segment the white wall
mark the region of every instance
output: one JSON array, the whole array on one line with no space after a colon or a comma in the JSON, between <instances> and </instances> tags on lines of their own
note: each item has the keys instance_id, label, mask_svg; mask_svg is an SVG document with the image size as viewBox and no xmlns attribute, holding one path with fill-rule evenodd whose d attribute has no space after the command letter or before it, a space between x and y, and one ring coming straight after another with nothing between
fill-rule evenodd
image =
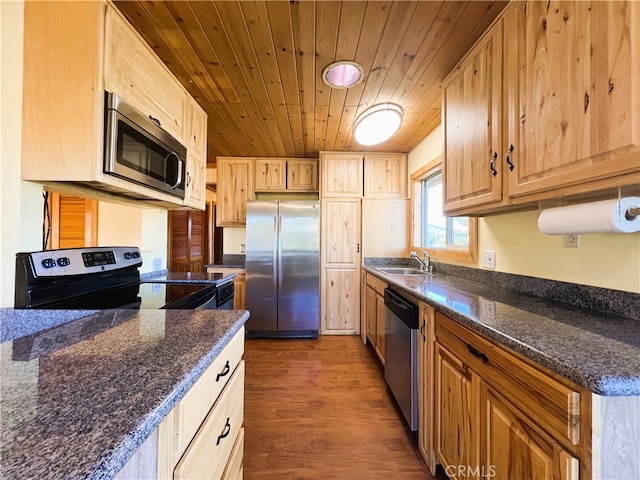
<instances>
[{"instance_id":1,"label":"white wall","mask_svg":"<svg viewBox=\"0 0 640 480\"><path fill-rule=\"evenodd\" d=\"M12 307L14 302L15 254L21 251L34 251L42 249L42 230L43 210L42 187L38 184L20 180L23 59L23 24L24 2L20 0L0 1L0 64L1 68L0 103L0 307ZM162 209L129 207L102 202L99 206L99 224L98 245L130 244L139 246L143 254L143 272L153 270L153 258L161 258L162 269L167 267L167 212Z\"/></svg>"},{"instance_id":2,"label":"white wall","mask_svg":"<svg viewBox=\"0 0 640 480\"><path fill-rule=\"evenodd\" d=\"M479 253L483 250L494 250L496 254L496 271L594 286L640 293L640 233L626 234L613 234L581 235L579 248L564 248L562 236L550 236L542 234L537 227L538 210L525 212L488 216L479 219L478 230ZM409 170L410 174L442 153L442 131L438 127L409 154Z\"/></svg>"}]
</instances>

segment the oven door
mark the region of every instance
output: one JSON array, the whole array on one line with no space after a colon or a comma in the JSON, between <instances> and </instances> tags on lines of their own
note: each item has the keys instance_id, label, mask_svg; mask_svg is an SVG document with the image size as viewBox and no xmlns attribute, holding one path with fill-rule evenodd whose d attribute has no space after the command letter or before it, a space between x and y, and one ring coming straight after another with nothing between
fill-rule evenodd
<instances>
[{"instance_id":1,"label":"oven door","mask_svg":"<svg viewBox=\"0 0 640 480\"><path fill-rule=\"evenodd\" d=\"M231 281L218 286L217 289L217 309L222 310L234 310L235 290L235 284Z\"/></svg>"}]
</instances>

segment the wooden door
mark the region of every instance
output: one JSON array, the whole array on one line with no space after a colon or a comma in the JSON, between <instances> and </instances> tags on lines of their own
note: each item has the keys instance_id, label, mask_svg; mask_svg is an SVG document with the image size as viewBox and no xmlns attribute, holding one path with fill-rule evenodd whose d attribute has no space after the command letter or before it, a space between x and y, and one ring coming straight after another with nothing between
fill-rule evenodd
<instances>
[{"instance_id":1,"label":"wooden door","mask_svg":"<svg viewBox=\"0 0 640 480\"><path fill-rule=\"evenodd\" d=\"M484 478L505 479L523 478L540 479L579 479L579 461L524 416L516 407L499 395L489 386L482 381L481 394L481 436L484 440L481 445L481 473Z\"/></svg>"},{"instance_id":2,"label":"wooden door","mask_svg":"<svg viewBox=\"0 0 640 480\"><path fill-rule=\"evenodd\" d=\"M436 461L433 444L434 434L434 366L433 354L435 343L435 312L432 306L420 302L420 327L418 340L419 344L418 349L419 360L418 367L419 403L419 416L418 439L419 450L431 472L435 477Z\"/></svg>"},{"instance_id":3,"label":"wooden door","mask_svg":"<svg viewBox=\"0 0 640 480\"><path fill-rule=\"evenodd\" d=\"M364 196L371 198L407 198L407 159L405 155L399 154L368 154L364 156Z\"/></svg>"},{"instance_id":4,"label":"wooden door","mask_svg":"<svg viewBox=\"0 0 640 480\"><path fill-rule=\"evenodd\" d=\"M218 212L216 220L218 226L238 226L246 224L246 205L248 200L253 198L253 160L228 157L217 159L218 178L217 189Z\"/></svg>"},{"instance_id":5,"label":"wooden door","mask_svg":"<svg viewBox=\"0 0 640 480\"><path fill-rule=\"evenodd\" d=\"M291 159L287 161L287 190L295 191L316 192L318 191L318 159L301 159L291 160Z\"/></svg>"},{"instance_id":6,"label":"wooden door","mask_svg":"<svg viewBox=\"0 0 640 480\"><path fill-rule=\"evenodd\" d=\"M466 365L436 342L435 363L435 448L439 461L445 468L451 466L447 473L452 478L462 477L466 475L458 475L456 469L460 466L478 466L477 440L474 438L477 433L476 408L478 395L474 395L473 374ZM473 475L467 478L477 477Z\"/></svg>"},{"instance_id":7,"label":"wooden door","mask_svg":"<svg viewBox=\"0 0 640 480\"><path fill-rule=\"evenodd\" d=\"M501 136L502 108L502 25L501 20L491 28L446 81L443 91L444 161L445 204L444 211L449 212L463 208L502 202L502 140Z\"/></svg>"},{"instance_id":8,"label":"wooden door","mask_svg":"<svg viewBox=\"0 0 640 480\"><path fill-rule=\"evenodd\" d=\"M326 266L342 266L359 267L361 254L360 241L360 230L361 200L345 199L343 200L327 200L322 202L322 249L323 253L322 264Z\"/></svg>"},{"instance_id":9,"label":"wooden door","mask_svg":"<svg viewBox=\"0 0 640 480\"><path fill-rule=\"evenodd\" d=\"M322 271L322 283L323 311L321 319L321 334L359 334L359 313L360 309L359 300L359 269L351 268L330 268Z\"/></svg>"},{"instance_id":10,"label":"wooden door","mask_svg":"<svg viewBox=\"0 0 640 480\"><path fill-rule=\"evenodd\" d=\"M205 272L205 266L208 262L208 221L208 206L204 211L198 210L178 210L170 211L168 224L169 236L169 272Z\"/></svg>"},{"instance_id":11,"label":"wooden door","mask_svg":"<svg viewBox=\"0 0 640 480\"><path fill-rule=\"evenodd\" d=\"M375 346L376 352L383 365L385 364L385 336L386 332L385 327L386 324L385 319L386 309L384 303L384 297L376 292L375 337L376 337Z\"/></svg>"},{"instance_id":12,"label":"wooden door","mask_svg":"<svg viewBox=\"0 0 640 480\"><path fill-rule=\"evenodd\" d=\"M48 199L50 211L50 233L47 243L47 249L90 247L98 245L97 233L98 211L98 201L64 194L50 193Z\"/></svg>"},{"instance_id":13,"label":"wooden door","mask_svg":"<svg viewBox=\"0 0 640 480\"><path fill-rule=\"evenodd\" d=\"M361 154L341 153L323 153L321 156L321 168L322 172L321 181L321 185L322 197L362 197L363 193L363 157Z\"/></svg>"},{"instance_id":14,"label":"wooden door","mask_svg":"<svg viewBox=\"0 0 640 480\"><path fill-rule=\"evenodd\" d=\"M509 195L513 197L573 186L583 184L584 191L594 191L594 182L640 170L640 68L637 59L640 54L640 5L636 2L595 2L552 1L520 3L509 9L505 21L505 61L510 80L506 88L509 95L508 110L509 123L505 149L514 148L509 160L514 166L509 175Z\"/></svg>"},{"instance_id":15,"label":"wooden door","mask_svg":"<svg viewBox=\"0 0 640 480\"><path fill-rule=\"evenodd\" d=\"M366 335L370 342L375 348L377 339L376 334L376 293L374 289L367 285L365 286L364 307L365 323Z\"/></svg>"},{"instance_id":16,"label":"wooden door","mask_svg":"<svg viewBox=\"0 0 640 480\"><path fill-rule=\"evenodd\" d=\"M185 186L185 194L184 205L194 208L204 209L206 200L206 156L207 128L207 116L203 109L199 106L195 100L190 97L188 98L187 141L187 160Z\"/></svg>"},{"instance_id":17,"label":"wooden door","mask_svg":"<svg viewBox=\"0 0 640 480\"><path fill-rule=\"evenodd\" d=\"M254 185L254 191L285 191L287 187L286 182L286 173L287 167L285 159L267 158L262 159L256 159L254 167L255 174Z\"/></svg>"}]
</instances>

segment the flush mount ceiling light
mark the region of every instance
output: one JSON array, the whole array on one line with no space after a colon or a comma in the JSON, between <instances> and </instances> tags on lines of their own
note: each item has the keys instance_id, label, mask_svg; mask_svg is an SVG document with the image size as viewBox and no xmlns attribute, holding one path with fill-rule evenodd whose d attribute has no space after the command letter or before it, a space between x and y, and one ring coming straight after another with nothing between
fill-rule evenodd
<instances>
[{"instance_id":1,"label":"flush mount ceiling light","mask_svg":"<svg viewBox=\"0 0 640 480\"><path fill-rule=\"evenodd\" d=\"M362 66L355 62L349 61L339 61L331 64L325 68L322 74L323 81L332 88L340 88L344 89L352 87L361 82L363 78L363 70Z\"/></svg>"},{"instance_id":2,"label":"flush mount ceiling light","mask_svg":"<svg viewBox=\"0 0 640 480\"><path fill-rule=\"evenodd\" d=\"M374 145L384 142L397 132L401 125L403 120L403 112L400 106L390 103L385 103L373 106L362 113L356 120L354 128L354 135L357 142L363 145Z\"/></svg>"}]
</instances>

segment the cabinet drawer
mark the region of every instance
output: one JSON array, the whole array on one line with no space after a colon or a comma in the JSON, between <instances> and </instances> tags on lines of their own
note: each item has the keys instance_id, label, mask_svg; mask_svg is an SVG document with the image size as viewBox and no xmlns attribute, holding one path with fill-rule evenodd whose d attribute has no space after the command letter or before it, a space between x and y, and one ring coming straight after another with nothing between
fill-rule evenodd
<instances>
[{"instance_id":1,"label":"cabinet drawer","mask_svg":"<svg viewBox=\"0 0 640 480\"><path fill-rule=\"evenodd\" d=\"M371 274L367 274L367 285L370 286L374 290L380 295L384 296L384 290L388 287L387 283Z\"/></svg>"},{"instance_id":2,"label":"cabinet drawer","mask_svg":"<svg viewBox=\"0 0 640 480\"><path fill-rule=\"evenodd\" d=\"M228 382L242 357L244 349L244 328L242 328L225 347L222 351L187 393L183 399L175 406L178 424L177 452L182 453L186 448L202 423L205 417Z\"/></svg>"},{"instance_id":3,"label":"cabinet drawer","mask_svg":"<svg viewBox=\"0 0 640 480\"><path fill-rule=\"evenodd\" d=\"M507 351L441 314L436 313L436 339L458 357L464 363L532 418L560 440L565 439L572 445L578 445L580 441L580 393L521 360Z\"/></svg>"},{"instance_id":4,"label":"cabinet drawer","mask_svg":"<svg viewBox=\"0 0 640 480\"><path fill-rule=\"evenodd\" d=\"M244 363L242 360L215 406L209 413L187 450L174 470L174 480L187 479L221 478L230 457L237 438L242 428L244 409Z\"/></svg>"},{"instance_id":5,"label":"cabinet drawer","mask_svg":"<svg viewBox=\"0 0 640 480\"><path fill-rule=\"evenodd\" d=\"M243 463L244 441L244 428L241 428L224 472L222 476L222 480L242 480L243 476Z\"/></svg>"}]
</instances>

